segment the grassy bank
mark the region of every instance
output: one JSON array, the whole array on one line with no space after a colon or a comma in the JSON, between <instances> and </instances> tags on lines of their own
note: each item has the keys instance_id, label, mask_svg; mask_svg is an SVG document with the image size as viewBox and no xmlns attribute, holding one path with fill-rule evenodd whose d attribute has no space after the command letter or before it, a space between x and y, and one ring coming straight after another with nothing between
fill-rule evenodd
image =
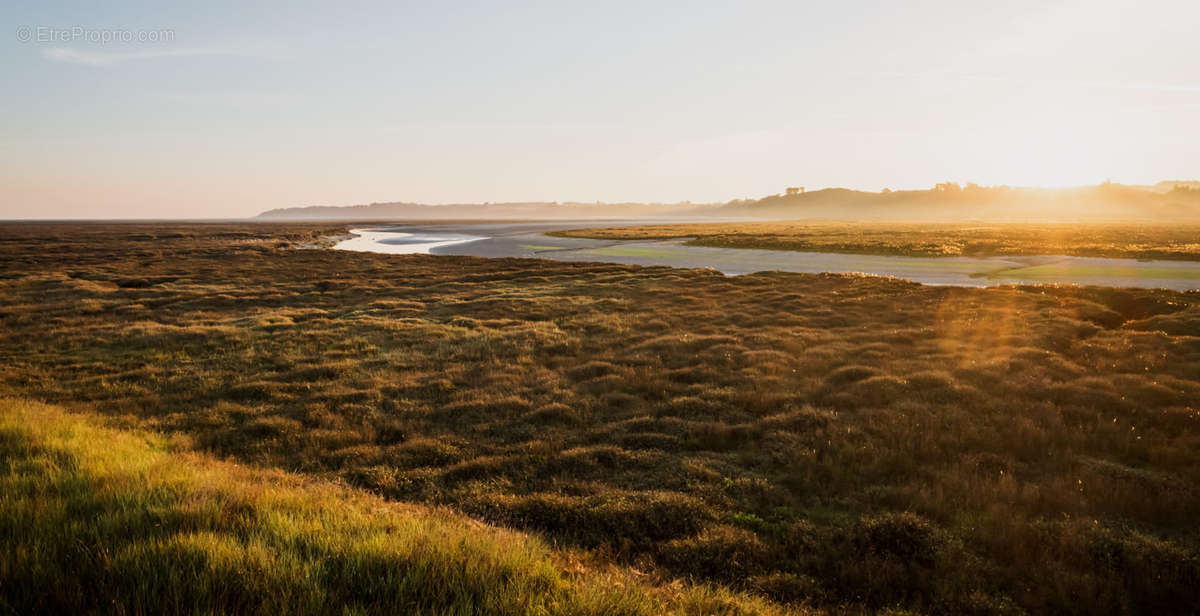
<instances>
[{"instance_id":1,"label":"grassy bank","mask_svg":"<svg viewBox=\"0 0 1200 616\"><path fill-rule=\"evenodd\" d=\"M179 450L162 437L101 427L94 419L68 415L53 407L5 398L0 403L0 613L238 614L769 614L777 611L763 603L713 589L682 586L655 589L617 570L563 570L567 559L529 536L488 527L449 513L395 504L342 487L278 472L254 470Z\"/></svg>"},{"instance_id":2,"label":"grassy bank","mask_svg":"<svg viewBox=\"0 0 1200 616\"><path fill-rule=\"evenodd\" d=\"M730 278L708 271L511 259L379 255L290 248L321 229L307 227L80 225L7 225L0 232L0 393L99 411L122 426L158 429L222 457L346 482L388 499L451 508L488 522L525 530L641 571L726 585L778 601L855 611L899 608L930 613L1188 613L1199 602L1200 420L1200 296L1166 291L1043 287L977 289L933 287L874 277L764 273Z\"/></svg>"},{"instance_id":3,"label":"grassy bank","mask_svg":"<svg viewBox=\"0 0 1200 616\"><path fill-rule=\"evenodd\" d=\"M689 238L688 244L700 246L841 253L939 257L944 256L1066 255L1093 257L1175 260L1200 260L1200 226L1193 224L1034 224L839 222L774 221L759 222L676 224L557 231L552 235L595 239L656 240Z\"/></svg>"}]
</instances>

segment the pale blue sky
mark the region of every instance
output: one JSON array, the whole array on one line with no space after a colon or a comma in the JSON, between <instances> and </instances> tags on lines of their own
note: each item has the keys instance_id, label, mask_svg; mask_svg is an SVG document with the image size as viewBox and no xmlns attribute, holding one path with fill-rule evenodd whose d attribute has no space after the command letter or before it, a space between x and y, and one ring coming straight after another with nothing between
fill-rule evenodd
<instances>
[{"instance_id":1,"label":"pale blue sky","mask_svg":"<svg viewBox=\"0 0 1200 616\"><path fill-rule=\"evenodd\" d=\"M1112 180L1135 183L1200 175L1200 1L1121 1L936 2L558 2L296 3L244 3L9 2L0 9L7 32L0 45L0 217L244 217L274 207L398 200L435 203L529 200L721 201L778 192L785 186L922 187L946 180L1019 185L1068 185ZM107 31L154 34L166 30L172 41L86 41ZM84 31L81 37L47 41L47 28Z\"/></svg>"}]
</instances>

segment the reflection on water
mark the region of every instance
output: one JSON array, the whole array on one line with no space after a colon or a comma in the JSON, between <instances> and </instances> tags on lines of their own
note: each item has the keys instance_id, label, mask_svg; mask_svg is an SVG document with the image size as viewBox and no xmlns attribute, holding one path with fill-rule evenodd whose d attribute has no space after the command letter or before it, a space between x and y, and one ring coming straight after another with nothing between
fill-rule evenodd
<instances>
[{"instance_id":1,"label":"reflection on water","mask_svg":"<svg viewBox=\"0 0 1200 616\"><path fill-rule=\"evenodd\" d=\"M459 244L485 239L484 237L452 233L414 233L385 230L351 229L351 233L358 236L338 243L334 248L344 250L393 254L428 254L434 248Z\"/></svg>"}]
</instances>

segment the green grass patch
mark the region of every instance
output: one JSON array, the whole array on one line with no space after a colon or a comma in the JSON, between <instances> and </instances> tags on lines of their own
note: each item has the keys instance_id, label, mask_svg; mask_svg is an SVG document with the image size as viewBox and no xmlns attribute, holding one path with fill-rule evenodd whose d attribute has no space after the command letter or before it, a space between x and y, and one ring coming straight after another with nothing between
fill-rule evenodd
<instances>
[{"instance_id":1,"label":"green grass patch","mask_svg":"<svg viewBox=\"0 0 1200 616\"><path fill-rule=\"evenodd\" d=\"M95 421L40 404L0 399L0 610L7 613L248 614L705 614L777 614L771 605L714 588L679 585L655 589L615 569L563 570L569 559L529 536L486 526L449 513L391 503L335 485L278 472L254 470L183 451L157 435L104 428Z\"/></svg>"}]
</instances>

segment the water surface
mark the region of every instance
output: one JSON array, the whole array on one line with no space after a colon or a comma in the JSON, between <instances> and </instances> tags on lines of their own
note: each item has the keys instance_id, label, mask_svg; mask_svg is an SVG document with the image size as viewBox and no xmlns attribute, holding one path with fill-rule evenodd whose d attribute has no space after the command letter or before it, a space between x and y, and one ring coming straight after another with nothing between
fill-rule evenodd
<instances>
[{"instance_id":1,"label":"water surface","mask_svg":"<svg viewBox=\"0 0 1200 616\"><path fill-rule=\"evenodd\" d=\"M345 240L337 244L335 248L344 250L393 254L427 254L437 248L484 239L484 237L444 232L410 232L399 229L351 229L350 233L358 237Z\"/></svg>"},{"instance_id":2,"label":"water surface","mask_svg":"<svg viewBox=\"0 0 1200 616\"><path fill-rule=\"evenodd\" d=\"M599 240L548 236L546 232L564 229L649 224L653 221L604 221L521 223L400 224L352 230L358 237L339 243L335 248L398 254L424 253L496 257L529 257L568 261L597 261L636 265L661 265L686 268L709 268L733 275L769 270L812 273L858 273L899 277L926 284L972 286L1051 283L1156 288L1183 290L1200 289L1200 262L1098 258L1056 255L1005 257L918 257L686 246L686 240Z\"/></svg>"}]
</instances>

